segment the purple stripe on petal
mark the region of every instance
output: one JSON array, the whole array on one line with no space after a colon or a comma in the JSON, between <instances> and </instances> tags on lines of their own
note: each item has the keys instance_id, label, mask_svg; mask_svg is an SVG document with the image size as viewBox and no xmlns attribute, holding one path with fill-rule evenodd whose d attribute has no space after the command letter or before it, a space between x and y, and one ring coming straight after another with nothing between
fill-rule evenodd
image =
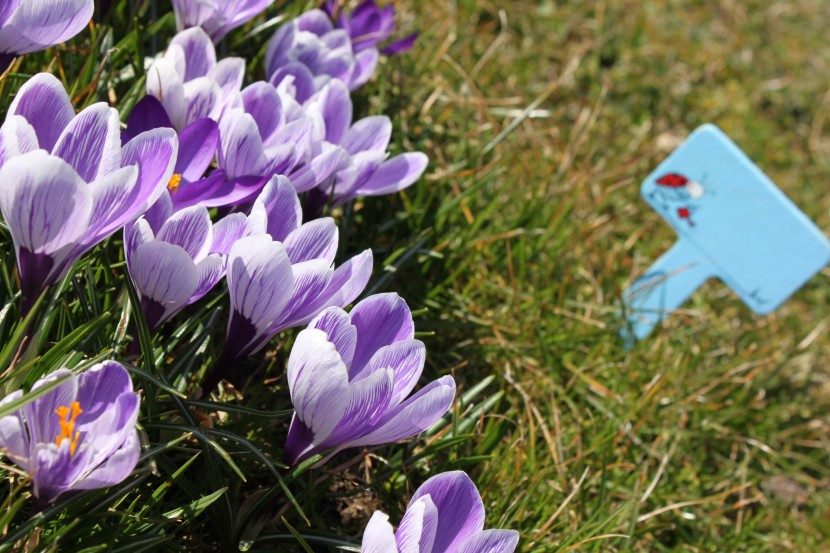
<instances>
[{"instance_id":1,"label":"purple stripe on petal","mask_svg":"<svg viewBox=\"0 0 830 553\"><path fill-rule=\"evenodd\" d=\"M338 446L360 437L367 429L372 427L384 414L390 405L393 389L393 375L391 370L380 369L359 381L351 381L348 388L348 406L331 435L321 444L323 448Z\"/></svg>"},{"instance_id":2,"label":"purple stripe on petal","mask_svg":"<svg viewBox=\"0 0 830 553\"><path fill-rule=\"evenodd\" d=\"M219 254L211 254L198 263L196 267L199 279L198 284L196 289L188 301L188 304L193 304L209 292L221 279L225 273L226 262L225 257Z\"/></svg>"},{"instance_id":3,"label":"purple stripe on petal","mask_svg":"<svg viewBox=\"0 0 830 553\"><path fill-rule=\"evenodd\" d=\"M185 30L179 33L172 39L171 44L180 47L184 53L186 64L185 74L183 76L185 82L191 81L200 77L205 77L216 66L216 55L214 45L204 30L198 27Z\"/></svg>"}]
</instances>

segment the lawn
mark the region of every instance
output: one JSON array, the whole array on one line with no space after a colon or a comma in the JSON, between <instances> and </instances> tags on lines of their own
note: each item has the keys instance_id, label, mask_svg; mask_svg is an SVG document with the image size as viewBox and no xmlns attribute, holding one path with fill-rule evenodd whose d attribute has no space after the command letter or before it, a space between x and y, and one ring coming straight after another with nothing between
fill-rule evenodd
<instances>
[{"instance_id":1,"label":"lawn","mask_svg":"<svg viewBox=\"0 0 830 553\"><path fill-rule=\"evenodd\" d=\"M451 373L460 387L451 415L415 441L341 453L320 468L289 469L280 463L291 407L283 378L294 330L245 363L246 384L197 402L186 397L220 352L227 316L227 294L220 289L144 340L134 379L144 390L141 422L147 444L141 469L120 489L82 494L35 515L15 480L3 479L0 552L28 537L27 551L119 551L299 551L358 550L362 531L376 508L399 520L413 491L432 474L457 469L468 471L483 495L489 528L511 528L521 532L520 551L821 551L830 541L830 272L826 268L773 315L755 316L724 284L712 281L648 339L626 351L619 337L621 293L676 240L674 232L639 196L640 183L693 129L707 121L719 125L825 232L830 226L830 46L825 39L830 15L823 0L727 1L428 0L397 3L400 29L423 32L412 51L383 61L374 80L354 96L357 114L388 114L395 124L393 151L424 150L432 161L423 180L396 196L359 200L335 213L341 232L340 260L372 247L376 269L365 294L394 291L406 298L428 352L423 382ZM105 19L64 47L25 57L0 84L0 114L29 75L46 69L60 76L78 107L107 100L126 113L143 92L143 58L162 49L176 28L167 3L119 1ZM136 315L130 308L120 235L87 254L36 323L37 347L17 362L31 368L27 382L65 363L108 356L130 362ZM252 24L231 34L222 53L249 58L248 82L262 78L264 45L271 33ZM13 248L5 233L0 245L4 303L15 293ZM257 23L310 7L310 1L270 9ZM13 323L4 311L0 315L1 343L12 341Z\"/></svg>"}]
</instances>

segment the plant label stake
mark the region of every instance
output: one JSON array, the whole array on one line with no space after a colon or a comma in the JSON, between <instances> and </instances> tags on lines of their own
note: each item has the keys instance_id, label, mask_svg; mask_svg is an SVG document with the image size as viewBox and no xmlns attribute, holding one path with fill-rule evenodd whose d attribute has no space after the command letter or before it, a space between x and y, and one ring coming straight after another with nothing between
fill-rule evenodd
<instances>
[{"instance_id":1,"label":"plant label stake","mask_svg":"<svg viewBox=\"0 0 830 553\"><path fill-rule=\"evenodd\" d=\"M646 179L641 188L642 197L678 232L679 240L623 295L628 326L622 333L627 343L646 337L663 318L677 308L709 278L716 277L726 283L755 313L764 314L773 311L815 274L830 262L830 241L721 130L711 124L699 128Z\"/></svg>"}]
</instances>

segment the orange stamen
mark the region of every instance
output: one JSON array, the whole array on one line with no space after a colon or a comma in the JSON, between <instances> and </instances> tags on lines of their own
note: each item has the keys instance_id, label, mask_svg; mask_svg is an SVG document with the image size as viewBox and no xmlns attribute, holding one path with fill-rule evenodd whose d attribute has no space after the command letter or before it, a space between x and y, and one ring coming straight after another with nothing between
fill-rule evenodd
<instances>
[{"instance_id":1,"label":"orange stamen","mask_svg":"<svg viewBox=\"0 0 830 553\"><path fill-rule=\"evenodd\" d=\"M75 422L77 418L83 412L78 401L71 403L69 407L65 406L58 407L55 412L60 419L59 424L61 429L61 433L56 439L56 443L59 447L64 439L70 439L70 455L74 455L80 434L80 432L75 430Z\"/></svg>"},{"instance_id":2,"label":"orange stamen","mask_svg":"<svg viewBox=\"0 0 830 553\"><path fill-rule=\"evenodd\" d=\"M182 178L182 174L173 174L168 184L168 189L171 194L175 194L179 188Z\"/></svg>"}]
</instances>

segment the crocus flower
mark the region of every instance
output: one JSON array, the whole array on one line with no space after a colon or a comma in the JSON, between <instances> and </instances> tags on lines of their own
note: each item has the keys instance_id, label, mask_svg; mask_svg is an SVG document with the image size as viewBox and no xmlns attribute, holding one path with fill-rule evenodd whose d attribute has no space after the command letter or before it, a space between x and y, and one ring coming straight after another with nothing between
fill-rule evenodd
<instances>
[{"instance_id":1,"label":"crocus flower","mask_svg":"<svg viewBox=\"0 0 830 553\"><path fill-rule=\"evenodd\" d=\"M0 209L9 228L15 247L22 292L22 311L27 313L39 295L63 277L82 254L140 215L155 202L172 176L178 146L175 132L170 129L157 129L140 134L121 147L119 112L105 104L91 105L76 116L68 95L58 80L50 74L39 74L28 81L16 95L0 132Z\"/></svg>"},{"instance_id":2,"label":"crocus flower","mask_svg":"<svg viewBox=\"0 0 830 553\"><path fill-rule=\"evenodd\" d=\"M519 533L512 530L484 530L485 509L478 490L467 474L461 470L439 474L429 479L416 491L396 532L394 532L386 514L376 511L370 520L364 534L360 553L514 553L519 540Z\"/></svg>"},{"instance_id":3,"label":"crocus flower","mask_svg":"<svg viewBox=\"0 0 830 553\"><path fill-rule=\"evenodd\" d=\"M194 196L196 192L205 188L213 188L218 183L224 181L224 175L217 171L205 178L205 173L216 156L219 142L219 129L217 123L209 118L201 118L188 125L178 133L179 147L173 176L167 185L174 210L178 210L198 203L199 198ZM142 132L158 128L174 128L160 100L152 96L145 96L132 110L127 122L127 128L122 134L122 139L125 143Z\"/></svg>"},{"instance_id":4,"label":"crocus flower","mask_svg":"<svg viewBox=\"0 0 830 553\"><path fill-rule=\"evenodd\" d=\"M181 32L174 37L162 58L156 60L147 72L147 93L159 99L176 129L181 130L199 119L207 117L218 122L225 109L240 104L239 92L244 78L245 62L242 58L227 58L217 61L214 45L206 33L199 26Z\"/></svg>"},{"instance_id":5,"label":"crocus flower","mask_svg":"<svg viewBox=\"0 0 830 553\"><path fill-rule=\"evenodd\" d=\"M179 30L198 26L204 29L216 44L231 31L254 18L273 4L275 0L172 0L173 5Z\"/></svg>"},{"instance_id":6,"label":"crocus flower","mask_svg":"<svg viewBox=\"0 0 830 553\"><path fill-rule=\"evenodd\" d=\"M113 361L105 361L78 375L66 369L60 369L33 384L35 389L65 378L58 386L13 414L0 418L0 452L29 475L33 483L34 495L42 503L52 502L66 492L104 488L120 483L130 475L139 460L140 444L136 428L140 397L134 392L129 374L121 365ZM22 391L16 391L0 401L1 406L22 397Z\"/></svg>"},{"instance_id":7,"label":"crocus flower","mask_svg":"<svg viewBox=\"0 0 830 553\"><path fill-rule=\"evenodd\" d=\"M372 264L371 250L366 250L334 269L333 265L338 243L338 230L332 219L324 218L301 225L302 212L297 196L289 180L278 175L270 181L255 202L250 217L253 221L267 219L265 223L267 234L245 237L236 241L230 249L227 272L231 311L224 350L212 374L203 384L203 392L212 389L241 358L256 353L275 335L287 329L306 324L328 306L347 306L362 292L371 274Z\"/></svg>"},{"instance_id":8,"label":"crocus flower","mask_svg":"<svg viewBox=\"0 0 830 553\"><path fill-rule=\"evenodd\" d=\"M377 65L378 51L373 48L354 53L349 33L342 29L335 29L329 16L321 10L310 10L279 28L271 39L266 54L266 67L270 82L276 87L288 77L294 78L298 101L303 102L332 79L341 79L352 91L364 84L371 78Z\"/></svg>"},{"instance_id":9,"label":"crocus flower","mask_svg":"<svg viewBox=\"0 0 830 553\"><path fill-rule=\"evenodd\" d=\"M153 331L183 309L201 299L225 275L225 264L231 245L241 237L251 234L261 234L265 230L249 224L246 215L239 213L229 215L214 225L205 206L192 206L173 213L173 203L166 191L152 208L127 231L125 251L129 272L139 294L149 328Z\"/></svg>"},{"instance_id":10,"label":"crocus flower","mask_svg":"<svg viewBox=\"0 0 830 553\"><path fill-rule=\"evenodd\" d=\"M386 444L412 437L429 428L450 409L455 393L455 383L452 377L446 376L432 382L407 398L418 382L425 362L424 343L414 339L414 325L411 313L405 301L395 293L371 296L357 304L349 314L339 308L330 308L320 314L298 335L289 358L287 372L288 385L295 412L289 431L285 451L288 462L295 464L313 455L334 448L333 454L346 448Z\"/></svg>"},{"instance_id":11,"label":"crocus flower","mask_svg":"<svg viewBox=\"0 0 830 553\"><path fill-rule=\"evenodd\" d=\"M344 167L348 157L341 147L312 139L313 123L299 104L282 88L278 89L265 82L258 82L244 89L241 94L242 107L229 110L220 121L219 167L223 170L228 182L217 185L207 194L208 186L203 183L199 202L207 206L235 205L253 199L273 175L289 175L298 192L306 191L318 185L339 169Z\"/></svg>"},{"instance_id":12,"label":"crocus flower","mask_svg":"<svg viewBox=\"0 0 830 553\"><path fill-rule=\"evenodd\" d=\"M357 53L370 48L376 48L378 44L387 41L395 29L395 8L391 4L381 9L374 0L366 0L360 4L350 13L344 10L338 11L338 0L328 0L323 4L323 8L336 24L337 27L347 31L352 41L353 50ZM390 43L380 49L380 53L394 55L411 49L418 36L417 32Z\"/></svg>"},{"instance_id":13,"label":"crocus flower","mask_svg":"<svg viewBox=\"0 0 830 553\"><path fill-rule=\"evenodd\" d=\"M3 0L0 4L0 73L6 70L15 57L39 51L64 42L78 34L85 28L91 19L94 7L94 0Z\"/></svg>"},{"instance_id":14,"label":"crocus flower","mask_svg":"<svg viewBox=\"0 0 830 553\"><path fill-rule=\"evenodd\" d=\"M336 206L360 196L377 196L391 194L409 187L421 177L428 164L428 157L420 152L404 153L390 158L387 149L391 138L392 128L391 120L385 116L374 116L363 118L352 124L352 102L348 91L343 83L333 80L305 104L306 110L315 121L321 122L325 141L341 147L348 155L348 163L340 166L336 174L319 182L318 187L321 192L332 195Z\"/></svg>"}]
</instances>

